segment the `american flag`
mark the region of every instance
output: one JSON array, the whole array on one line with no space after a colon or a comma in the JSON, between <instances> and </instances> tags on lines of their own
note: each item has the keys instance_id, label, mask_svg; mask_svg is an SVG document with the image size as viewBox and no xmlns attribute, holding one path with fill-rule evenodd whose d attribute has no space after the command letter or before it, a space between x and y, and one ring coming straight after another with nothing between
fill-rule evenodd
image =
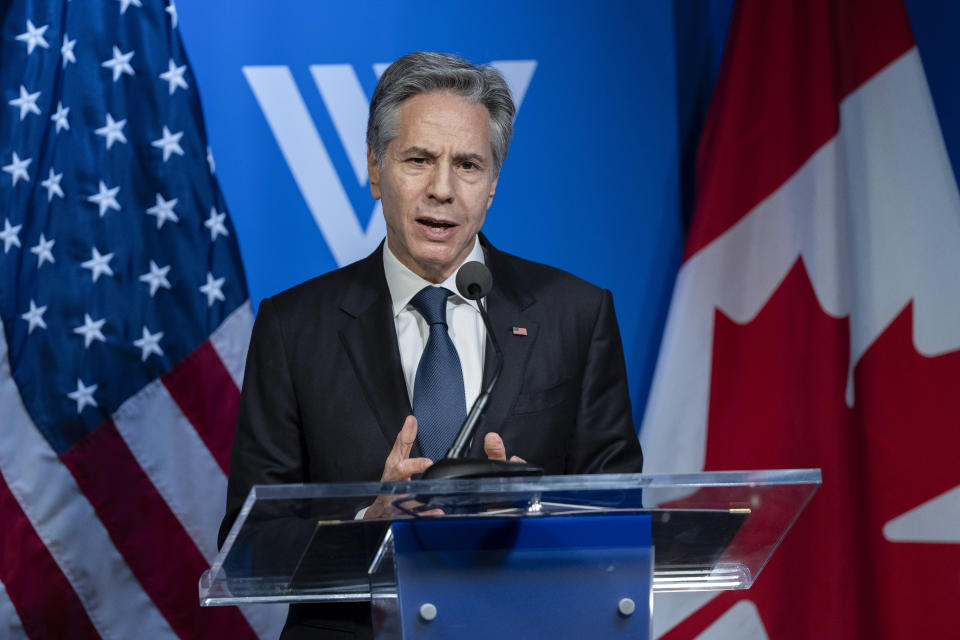
<instances>
[{"instance_id":1,"label":"american flag","mask_svg":"<svg viewBox=\"0 0 960 640\"><path fill-rule=\"evenodd\" d=\"M236 237L214 174L197 91L178 32L176 5L155 0L17 0L0 10L0 167L0 543L0 638L248 638L276 635L277 609L199 608L197 579L215 555L217 527L223 511L228 460L252 315Z\"/></svg>"}]
</instances>

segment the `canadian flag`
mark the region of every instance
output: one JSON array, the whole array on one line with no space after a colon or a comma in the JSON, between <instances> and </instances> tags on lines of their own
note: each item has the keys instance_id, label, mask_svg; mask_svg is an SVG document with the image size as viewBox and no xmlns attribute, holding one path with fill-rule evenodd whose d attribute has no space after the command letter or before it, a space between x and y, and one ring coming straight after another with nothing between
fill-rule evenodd
<instances>
[{"instance_id":1,"label":"canadian flag","mask_svg":"<svg viewBox=\"0 0 960 640\"><path fill-rule=\"evenodd\" d=\"M960 198L902 0L747 0L735 7L723 62L697 157L697 200L641 433L647 472L820 467L824 483L750 591L657 597L654 634L666 640L748 640L956 638L960 597L960 243Z\"/></svg>"}]
</instances>

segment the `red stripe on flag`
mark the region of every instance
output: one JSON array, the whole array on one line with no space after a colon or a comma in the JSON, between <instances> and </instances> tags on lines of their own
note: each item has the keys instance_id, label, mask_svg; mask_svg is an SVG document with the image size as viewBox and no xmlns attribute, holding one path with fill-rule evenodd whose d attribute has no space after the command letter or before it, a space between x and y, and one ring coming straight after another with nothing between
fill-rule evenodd
<instances>
[{"instance_id":1,"label":"red stripe on flag","mask_svg":"<svg viewBox=\"0 0 960 640\"><path fill-rule=\"evenodd\" d=\"M230 452L237 416L240 394L231 376L208 340L163 376L162 381L184 414L194 427L224 472L228 473Z\"/></svg>"},{"instance_id":2,"label":"red stripe on flag","mask_svg":"<svg viewBox=\"0 0 960 640\"><path fill-rule=\"evenodd\" d=\"M749 600L749 591L745 592L738 590L721 592L712 599L689 616L679 622L667 632L659 637L659 640L687 640L700 637L714 622L740 600ZM713 634L707 637L714 639L718 638L720 634Z\"/></svg>"},{"instance_id":3,"label":"red stripe on flag","mask_svg":"<svg viewBox=\"0 0 960 640\"><path fill-rule=\"evenodd\" d=\"M107 420L88 436L61 456L108 531L116 547L159 610L180 638L207 638L211 637L256 638L253 632L237 608L200 608L196 583L208 565L192 540L139 466L119 434L112 420Z\"/></svg>"},{"instance_id":4,"label":"red stripe on flag","mask_svg":"<svg viewBox=\"0 0 960 640\"><path fill-rule=\"evenodd\" d=\"M902 0L819 0L799 3L744 0L735 7L724 57L698 151L696 206L684 252L685 261L735 224L790 177L839 130L839 104L842 99L914 45Z\"/></svg>"},{"instance_id":5,"label":"red stripe on flag","mask_svg":"<svg viewBox=\"0 0 960 640\"><path fill-rule=\"evenodd\" d=\"M76 593L35 531L0 472L0 578L28 636L32 638L55 638L100 639Z\"/></svg>"}]
</instances>

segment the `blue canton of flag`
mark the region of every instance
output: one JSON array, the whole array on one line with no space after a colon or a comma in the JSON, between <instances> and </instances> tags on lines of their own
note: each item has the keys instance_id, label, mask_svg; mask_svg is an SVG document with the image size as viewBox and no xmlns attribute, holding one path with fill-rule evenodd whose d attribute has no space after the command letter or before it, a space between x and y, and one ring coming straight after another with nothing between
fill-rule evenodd
<instances>
[{"instance_id":1,"label":"blue canton of flag","mask_svg":"<svg viewBox=\"0 0 960 640\"><path fill-rule=\"evenodd\" d=\"M196 584L200 574L216 553L215 538L224 503L226 471L252 315L236 238L214 175L196 87L178 34L176 5L155 0L23 0L3 8L0 44L0 320L0 627L5 638L253 638L276 630L276 610L199 609Z\"/></svg>"}]
</instances>

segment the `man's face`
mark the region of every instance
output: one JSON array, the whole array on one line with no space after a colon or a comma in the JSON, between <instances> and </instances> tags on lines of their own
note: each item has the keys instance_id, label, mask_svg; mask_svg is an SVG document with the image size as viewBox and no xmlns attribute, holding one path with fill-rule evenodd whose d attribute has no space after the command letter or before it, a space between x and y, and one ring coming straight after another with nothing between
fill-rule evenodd
<instances>
[{"instance_id":1,"label":"man's face","mask_svg":"<svg viewBox=\"0 0 960 640\"><path fill-rule=\"evenodd\" d=\"M371 193L375 199L381 199L387 228L387 242L393 253L403 264L428 281L438 283L450 276L472 249L474 238L482 226L497 185L490 143L490 117L485 107L448 92L430 92L411 97L402 103L397 118L397 136L387 145L381 168L368 150L368 162Z\"/></svg>"}]
</instances>

